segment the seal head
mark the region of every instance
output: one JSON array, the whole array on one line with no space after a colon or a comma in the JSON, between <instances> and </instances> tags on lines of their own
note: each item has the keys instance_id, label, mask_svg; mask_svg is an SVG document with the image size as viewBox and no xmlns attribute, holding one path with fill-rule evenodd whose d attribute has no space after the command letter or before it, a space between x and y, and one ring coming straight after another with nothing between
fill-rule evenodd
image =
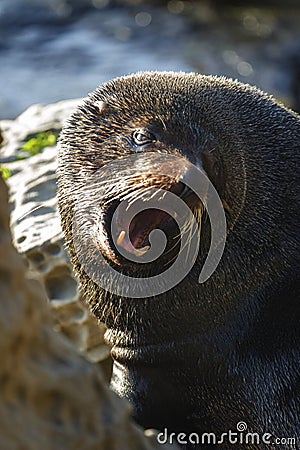
<instances>
[{"instance_id":1,"label":"seal head","mask_svg":"<svg viewBox=\"0 0 300 450\"><path fill-rule=\"evenodd\" d=\"M59 208L69 254L87 300L94 314L108 325L106 339L113 346L112 355L115 360L112 388L133 403L136 420L144 426L186 432L226 432L242 419L258 433L267 429L274 435L289 436L296 433L297 420L295 392L298 372L296 349L299 330L297 237L297 179L300 121L299 116L256 88L223 78L181 73L149 72L118 78L96 89L72 115L62 131L59 146L58 184ZM82 265L82 258L95 262L99 254L117 272L130 277L150 279L170 268L181 251L178 226L172 211L162 211L157 207L146 208L152 199L153 189L157 189L156 199L159 203L167 192L183 201L196 218L200 247L193 266L185 278L169 290L158 295L139 298L115 294L99 285ZM208 253L213 227L205 210L206 188L203 184L202 199L194 195L183 180L189 180L189 163L202 170L216 189L224 209L227 223L227 239L222 259L213 274L205 283L199 284L198 277ZM116 243L111 235L114 213L124 200L132 204L141 200L146 207L129 222L119 216L116 222ZM139 263L151 248L151 232L160 229L168 238L164 251L156 261ZM83 243L91 244L88 252L74 244L74 216L79 217L78 229ZM178 158L178 164L164 164L164 156ZM290 394L282 400L283 389Z\"/></svg>"}]
</instances>

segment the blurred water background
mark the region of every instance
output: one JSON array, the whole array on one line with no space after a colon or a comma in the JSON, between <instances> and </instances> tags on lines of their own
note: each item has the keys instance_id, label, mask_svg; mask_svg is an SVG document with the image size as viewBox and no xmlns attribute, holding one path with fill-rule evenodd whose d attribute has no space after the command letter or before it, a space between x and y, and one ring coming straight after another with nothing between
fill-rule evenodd
<instances>
[{"instance_id":1,"label":"blurred water background","mask_svg":"<svg viewBox=\"0 0 300 450\"><path fill-rule=\"evenodd\" d=\"M299 110L300 41L300 0L224 1L220 0L186 1L173 0L165 1L60 0L0 0L0 118L14 118L32 103L47 103L69 98L76 98L84 96L100 84L116 76L142 70L180 70L229 76L257 86L281 99L289 106Z\"/></svg>"}]
</instances>

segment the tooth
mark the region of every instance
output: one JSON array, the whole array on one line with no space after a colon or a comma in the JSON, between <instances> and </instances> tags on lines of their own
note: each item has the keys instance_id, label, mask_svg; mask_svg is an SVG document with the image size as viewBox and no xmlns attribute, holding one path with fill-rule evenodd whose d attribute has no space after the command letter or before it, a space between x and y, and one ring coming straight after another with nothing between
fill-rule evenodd
<instances>
[{"instance_id":1,"label":"tooth","mask_svg":"<svg viewBox=\"0 0 300 450\"><path fill-rule=\"evenodd\" d=\"M117 245L121 246L126 234L127 233L123 230L124 231L121 231L117 240Z\"/></svg>"},{"instance_id":2,"label":"tooth","mask_svg":"<svg viewBox=\"0 0 300 450\"><path fill-rule=\"evenodd\" d=\"M142 256L146 253L147 253L150 248L150 246L145 246L145 247L137 249L134 249L134 252L135 256Z\"/></svg>"}]
</instances>

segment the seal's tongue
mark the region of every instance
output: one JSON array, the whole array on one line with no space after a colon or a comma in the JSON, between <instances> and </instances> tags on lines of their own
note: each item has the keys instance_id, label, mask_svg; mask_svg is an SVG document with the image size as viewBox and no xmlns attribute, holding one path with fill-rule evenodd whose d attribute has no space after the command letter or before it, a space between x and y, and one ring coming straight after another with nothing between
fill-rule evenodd
<instances>
[{"instance_id":1,"label":"seal's tongue","mask_svg":"<svg viewBox=\"0 0 300 450\"><path fill-rule=\"evenodd\" d=\"M118 236L117 244L123 247L127 252L133 253L137 256L141 256L147 252L150 248L149 235L154 229L159 228L171 219L170 215L163 211L156 209L147 209L137 214L132 220L129 226L129 237L123 229Z\"/></svg>"}]
</instances>

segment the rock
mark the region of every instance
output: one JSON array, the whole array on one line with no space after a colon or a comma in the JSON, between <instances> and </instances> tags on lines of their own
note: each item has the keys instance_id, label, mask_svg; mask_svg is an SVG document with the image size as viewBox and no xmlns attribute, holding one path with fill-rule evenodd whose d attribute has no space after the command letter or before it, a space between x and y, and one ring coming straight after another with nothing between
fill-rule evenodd
<instances>
[{"instance_id":1,"label":"rock","mask_svg":"<svg viewBox=\"0 0 300 450\"><path fill-rule=\"evenodd\" d=\"M102 324L98 324L95 318L90 315L87 307L81 300L81 296L63 245L63 237L60 225L60 220L56 204L56 146L45 148L41 153L22 160L17 160L21 148L25 141L38 133L51 130L59 133L63 122L80 100L72 100L45 106L39 105L34 105L27 110L14 121L2 121L0 125L4 139L4 145L0 151L0 164L10 169L12 175L8 180L10 189L11 221L14 243L18 250L26 259L30 275L41 282L45 289L56 320L56 329L61 331L91 362L101 362L108 381L111 374L111 368L110 349L104 344L103 337L105 328Z\"/></svg>"},{"instance_id":2,"label":"rock","mask_svg":"<svg viewBox=\"0 0 300 450\"><path fill-rule=\"evenodd\" d=\"M27 271L21 257L13 246L9 229L8 196L5 184L0 176L0 324L1 328L0 341L1 362L0 369L0 448L4 450L54 450L112 450L145 450L171 448L158 444L154 431L145 436L142 430L130 421L130 407L125 401L120 399L107 388L99 367L86 361L62 335L53 330L50 312L44 290L38 281L31 278L32 271Z\"/></svg>"}]
</instances>

